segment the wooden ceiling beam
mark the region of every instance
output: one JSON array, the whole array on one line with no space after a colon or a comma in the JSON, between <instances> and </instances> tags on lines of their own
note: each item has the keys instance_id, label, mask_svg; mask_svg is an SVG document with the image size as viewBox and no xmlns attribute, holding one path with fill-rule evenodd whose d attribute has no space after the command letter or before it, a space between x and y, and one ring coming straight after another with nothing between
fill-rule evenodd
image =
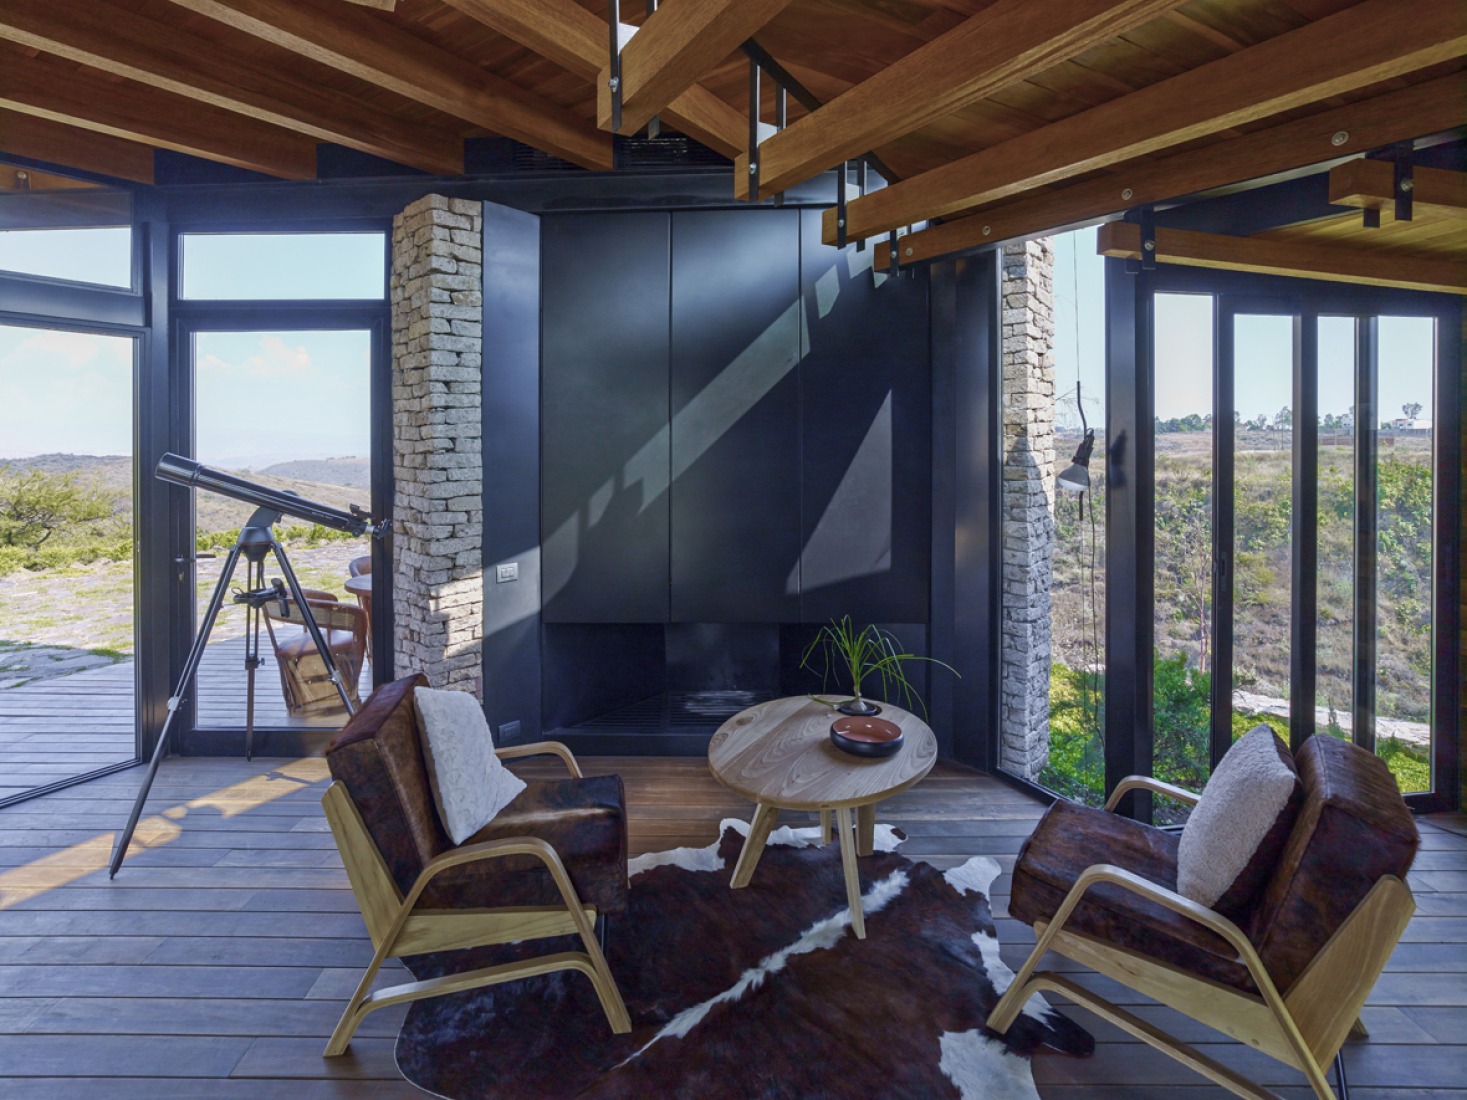
<instances>
[{"instance_id":1,"label":"wooden ceiling beam","mask_svg":"<svg viewBox=\"0 0 1467 1100\"><path fill-rule=\"evenodd\" d=\"M607 24L573 0L442 0L448 5L588 82L597 82L606 63L609 46ZM661 114L672 127L732 159L747 147L747 124L742 114L705 87L695 85L682 92Z\"/></svg>"},{"instance_id":2,"label":"wooden ceiling beam","mask_svg":"<svg viewBox=\"0 0 1467 1100\"><path fill-rule=\"evenodd\" d=\"M1266 240L1160 228L1155 231L1155 260L1179 265L1467 295L1467 266L1457 261L1337 245L1329 246L1293 241ZM1110 222L1099 229L1097 252L1105 257L1139 259L1142 254L1141 226L1128 222Z\"/></svg>"},{"instance_id":3,"label":"wooden ceiling beam","mask_svg":"<svg viewBox=\"0 0 1467 1100\"><path fill-rule=\"evenodd\" d=\"M205 39L118 8L100 5L57 4L52 0L9 0L0 7L0 38L262 121L438 174L459 174L464 170L462 138L363 109L349 97L285 73L273 73L230 59Z\"/></svg>"},{"instance_id":4,"label":"wooden ceiling beam","mask_svg":"<svg viewBox=\"0 0 1467 1100\"><path fill-rule=\"evenodd\" d=\"M333 0L171 0L174 4L425 105L589 169L610 170L614 164L610 137L571 113L462 58L399 29L382 16Z\"/></svg>"},{"instance_id":5,"label":"wooden ceiling beam","mask_svg":"<svg viewBox=\"0 0 1467 1100\"><path fill-rule=\"evenodd\" d=\"M145 184L154 183L154 152L151 146L8 110L0 110L0 151L63 166Z\"/></svg>"},{"instance_id":6,"label":"wooden ceiling beam","mask_svg":"<svg viewBox=\"0 0 1467 1100\"><path fill-rule=\"evenodd\" d=\"M622 48L620 62L621 96L621 134L635 133L741 45L788 5L791 0L665 0ZM603 129L611 129L610 64L597 75L598 125Z\"/></svg>"},{"instance_id":7,"label":"wooden ceiling beam","mask_svg":"<svg viewBox=\"0 0 1467 1100\"><path fill-rule=\"evenodd\" d=\"M1054 183L1294 109L1467 54L1467 22L1460 0L1415 0L1406 19L1397 0L1368 0L1249 48L854 200L847 206L847 238L861 238L1016 196L1033 188ZM837 240L834 209L824 214L824 242Z\"/></svg>"},{"instance_id":8,"label":"wooden ceiling beam","mask_svg":"<svg viewBox=\"0 0 1467 1100\"><path fill-rule=\"evenodd\" d=\"M1199 153L1175 153L1162 159L1122 163L1098 178L1029 196L904 236L899 241L901 264L931 260L944 255L1088 223L1132 209L1308 166L1467 124L1467 73L1458 73L1220 142ZM878 271L888 266L889 251L878 245L875 258Z\"/></svg>"},{"instance_id":9,"label":"wooden ceiling beam","mask_svg":"<svg viewBox=\"0 0 1467 1100\"><path fill-rule=\"evenodd\" d=\"M1042 4L1027 0L1000 0L764 141L758 149L760 198L772 196L839 164L887 144L972 103L999 92L1163 14L1180 0L1069 0L1062 4ZM747 197L749 177L747 151L735 165L736 197Z\"/></svg>"},{"instance_id":10,"label":"wooden ceiling beam","mask_svg":"<svg viewBox=\"0 0 1467 1100\"><path fill-rule=\"evenodd\" d=\"M1383 220L1395 220L1395 171L1393 163L1388 161L1359 159L1336 167L1329 174L1329 199L1332 204L1381 211ZM1467 173L1415 166L1412 170L1412 205L1414 213L1462 219L1467 216ZM1459 106L1467 101L1467 93L1455 100L1459 107L1459 114L1467 114L1467 109Z\"/></svg>"},{"instance_id":11,"label":"wooden ceiling beam","mask_svg":"<svg viewBox=\"0 0 1467 1100\"><path fill-rule=\"evenodd\" d=\"M44 55L32 58L11 53L0 59L0 107L67 125L196 156L284 178L302 180L316 177L316 142L312 138L145 86L109 79Z\"/></svg>"}]
</instances>

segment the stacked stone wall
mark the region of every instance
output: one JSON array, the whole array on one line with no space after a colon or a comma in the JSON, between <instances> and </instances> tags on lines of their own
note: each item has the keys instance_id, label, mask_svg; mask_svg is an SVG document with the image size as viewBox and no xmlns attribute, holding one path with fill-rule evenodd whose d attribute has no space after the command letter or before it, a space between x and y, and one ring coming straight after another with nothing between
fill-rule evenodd
<instances>
[{"instance_id":1,"label":"stacked stone wall","mask_svg":"<svg viewBox=\"0 0 1467 1100\"><path fill-rule=\"evenodd\" d=\"M483 603L482 547L482 203L430 195L410 205L394 219L391 287L393 387L394 536L393 551L394 659L397 675L423 671L435 687L479 692L481 683Z\"/></svg>"},{"instance_id":2,"label":"stacked stone wall","mask_svg":"<svg viewBox=\"0 0 1467 1100\"><path fill-rule=\"evenodd\" d=\"M1055 539L1053 511L1055 485L1054 450L1055 384L1053 351L1054 329L1052 287L1053 253L1049 238L1005 245L1002 258L1003 466L1003 525L1000 767L1025 779L1035 780L1048 761L1052 566Z\"/></svg>"}]
</instances>

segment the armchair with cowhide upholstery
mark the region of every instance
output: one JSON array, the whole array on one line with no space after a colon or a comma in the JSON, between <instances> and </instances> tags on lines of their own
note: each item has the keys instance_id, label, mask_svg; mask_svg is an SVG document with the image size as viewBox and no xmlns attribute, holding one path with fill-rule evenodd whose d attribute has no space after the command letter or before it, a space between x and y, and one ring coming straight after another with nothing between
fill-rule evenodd
<instances>
[{"instance_id":1,"label":"armchair with cowhide upholstery","mask_svg":"<svg viewBox=\"0 0 1467 1100\"><path fill-rule=\"evenodd\" d=\"M566 746L550 741L495 750L500 759L554 753L567 765L567 780L533 780L482 829L455 847L443 827L431 788L414 692L429 682L419 674L380 687L328 747L327 760L333 780L322 803L374 947L374 955L326 1047L326 1056L341 1055L366 1013L385 1006L563 970L578 970L590 979L613 1032L628 1033L631 1022L598 940L596 922L626 909L628 890L624 793L619 775L584 778ZM558 952L368 992L386 958L566 936L578 936L583 950Z\"/></svg>"},{"instance_id":2,"label":"armchair with cowhide upholstery","mask_svg":"<svg viewBox=\"0 0 1467 1100\"><path fill-rule=\"evenodd\" d=\"M1351 1033L1364 1036L1359 1013L1415 909L1406 881L1419 836L1391 773L1378 756L1328 735L1314 735L1292 757L1303 790L1297 816L1265 885L1245 911L1228 917L1177 893L1179 835L1110 813L1125 793L1141 788L1194 804L1199 796L1147 777L1129 777L1115 788L1104 812L1065 801L1053 803L1021 850L1013 874L1010 914L1034 927L1038 943L987 1021L991 1028L1005 1033L1034 992L1052 989L1239 1095L1265 1098L1274 1094L1065 976L1035 970L1046 951L1054 951L1300 1070L1318 1097L1334 1097L1324 1071Z\"/></svg>"},{"instance_id":3,"label":"armchair with cowhide upholstery","mask_svg":"<svg viewBox=\"0 0 1467 1100\"><path fill-rule=\"evenodd\" d=\"M283 608L275 600L263 605L264 617L281 677L283 695L288 715L307 718L339 715L344 712L340 696L331 680L294 600L288 597ZM368 623L366 613L359 607L341 603L333 593L304 588L305 600L327 645L353 708L359 704L358 687L367 651Z\"/></svg>"}]
</instances>

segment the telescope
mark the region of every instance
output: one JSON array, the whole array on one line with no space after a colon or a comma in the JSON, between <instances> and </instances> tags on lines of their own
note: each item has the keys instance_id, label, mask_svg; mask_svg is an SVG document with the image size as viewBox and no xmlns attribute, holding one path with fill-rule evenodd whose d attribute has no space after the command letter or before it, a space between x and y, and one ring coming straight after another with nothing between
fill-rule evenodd
<instances>
[{"instance_id":1,"label":"telescope","mask_svg":"<svg viewBox=\"0 0 1467 1100\"><path fill-rule=\"evenodd\" d=\"M158 479L187 488L202 489L276 512L358 536L369 534L380 538L385 532L385 523L373 525L369 514L352 504L347 511L309 500L290 492L272 488L233 474L206 466L198 462L170 452L163 455L156 466L155 475Z\"/></svg>"},{"instance_id":2,"label":"telescope","mask_svg":"<svg viewBox=\"0 0 1467 1100\"><path fill-rule=\"evenodd\" d=\"M200 627L187 656L176 688L168 701L166 716L127 824L115 842L108 875L114 878L128 849L163 755L177 713L196 677L206 647L238 564L243 560L246 567L246 588L234 592L233 602L246 607L245 666L247 681L245 741L246 759L252 758L255 674L261 664L259 632L266 604L278 602L283 618L297 608L302 625L339 696L348 716L355 714L355 685L348 691L302 587L272 529L286 515L357 536L385 537L391 524L385 520L374 525L369 514L352 504L347 511L303 498L291 492L275 489L172 453L165 453L154 468L157 479L186 488L205 490L255 506L255 511L241 528L234 545L229 551ZM273 555L285 578L266 582L264 571L266 558Z\"/></svg>"}]
</instances>

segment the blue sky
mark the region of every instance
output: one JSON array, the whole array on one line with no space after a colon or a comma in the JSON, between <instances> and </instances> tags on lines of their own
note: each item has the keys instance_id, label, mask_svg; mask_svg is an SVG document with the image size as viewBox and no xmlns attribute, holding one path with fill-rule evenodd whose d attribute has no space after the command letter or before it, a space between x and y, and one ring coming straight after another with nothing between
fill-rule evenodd
<instances>
[{"instance_id":1,"label":"blue sky","mask_svg":"<svg viewBox=\"0 0 1467 1100\"><path fill-rule=\"evenodd\" d=\"M1103 259L1096 254L1094 227L1055 237L1054 295L1056 310L1055 354L1057 391L1072 396L1078 373L1091 426L1103 421L1104 370ZM1156 310L1156 414L1164 419L1212 411L1212 303L1208 296L1159 295ZM1264 412L1270 419L1285 405L1292 406L1291 360L1292 330L1289 318L1239 317L1235 334L1236 404L1246 419ZM1380 322L1379 406L1382 418L1396 418L1405 402L1421 402L1428 417L1432 405L1433 323L1427 318L1384 318ZM1320 413L1344 414L1353 403L1353 322L1343 318L1322 318L1320 330Z\"/></svg>"},{"instance_id":2,"label":"blue sky","mask_svg":"<svg viewBox=\"0 0 1467 1100\"><path fill-rule=\"evenodd\" d=\"M256 468L286 459L361 456L369 454L370 340L367 332L276 331L199 334L195 345L197 446L199 460L232 468ZM130 454L132 447L133 338L0 325L0 459L47 453ZM191 297L235 300L256 297L373 298L386 293L383 235L368 234L184 236L185 290ZM50 232L0 232L0 266L72 280L127 286L130 276L126 229L70 229Z\"/></svg>"},{"instance_id":3,"label":"blue sky","mask_svg":"<svg viewBox=\"0 0 1467 1100\"><path fill-rule=\"evenodd\" d=\"M365 332L202 333L198 339L198 450L202 461L255 468L284 459L368 454L369 348ZM126 453L131 449L131 339L0 326L0 458L47 452ZM384 253L381 233L308 235L187 235L184 239L184 292L195 298L372 298L384 294ZM1094 228L1055 237L1056 375L1062 418L1076 424L1072 398L1077 377L1083 384L1086 414L1093 426L1104 422L1103 261L1096 255ZM1211 303L1207 297L1167 295L1157 299L1157 414L1164 419L1211 411ZM127 284L126 230L73 229L40 233L0 231L0 266L58 277ZM1274 414L1291 403L1289 321L1277 317L1243 317L1236 330L1238 407L1245 417ZM1420 319L1384 318L1381 323L1380 409L1383 418L1395 417L1409 400L1431 407L1432 322ZM1352 405L1353 325L1342 318L1321 321L1320 412L1342 414Z\"/></svg>"}]
</instances>

